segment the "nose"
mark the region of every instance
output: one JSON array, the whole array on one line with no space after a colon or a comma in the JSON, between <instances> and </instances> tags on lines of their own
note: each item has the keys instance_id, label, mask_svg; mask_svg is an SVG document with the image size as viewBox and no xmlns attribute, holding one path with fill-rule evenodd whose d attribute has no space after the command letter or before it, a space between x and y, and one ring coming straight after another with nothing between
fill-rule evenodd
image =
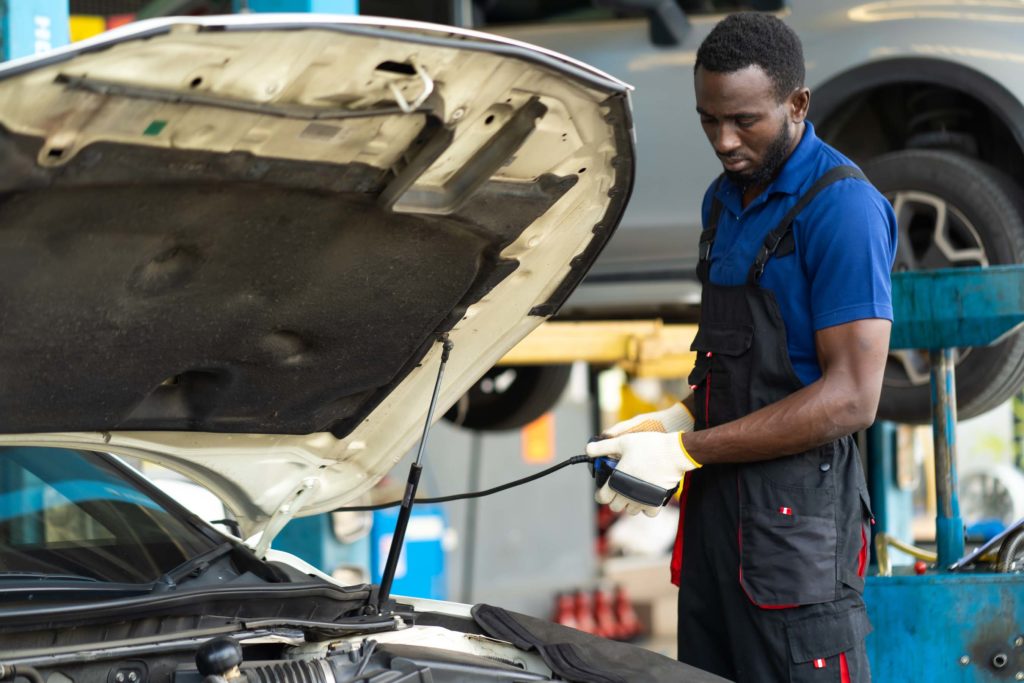
<instances>
[{"instance_id":1,"label":"nose","mask_svg":"<svg viewBox=\"0 0 1024 683\"><path fill-rule=\"evenodd\" d=\"M713 139L712 144L717 154L724 156L728 156L738 150L741 146L741 142L734 127L726 123L724 123L718 127Z\"/></svg>"}]
</instances>

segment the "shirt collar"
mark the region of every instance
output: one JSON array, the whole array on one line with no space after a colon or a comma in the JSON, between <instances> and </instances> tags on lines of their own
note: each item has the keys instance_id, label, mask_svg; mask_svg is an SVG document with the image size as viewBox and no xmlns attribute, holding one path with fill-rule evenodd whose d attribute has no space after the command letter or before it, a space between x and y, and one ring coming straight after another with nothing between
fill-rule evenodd
<instances>
[{"instance_id":1,"label":"shirt collar","mask_svg":"<svg viewBox=\"0 0 1024 683\"><path fill-rule=\"evenodd\" d=\"M796 195L805 184L818 150L822 143L816 135L813 124L805 120L805 127L800 142L791 154L776 178L751 206L759 203L775 192ZM723 175L715 193L720 202L734 214L738 215L743 212L741 192L738 187Z\"/></svg>"},{"instance_id":2,"label":"shirt collar","mask_svg":"<svg viewBox=\"0 0 1024 683\"><path fill-rule=\"evenodd\" d=\"M800 141L774 181L766 190L766 194L773 192L780 192L788 194L797 194L806 182L809 174L813 167L813 160L822 143L816 136L813 125L809 121L805 121L805 128Z\"/></svg>"}]
</instances>

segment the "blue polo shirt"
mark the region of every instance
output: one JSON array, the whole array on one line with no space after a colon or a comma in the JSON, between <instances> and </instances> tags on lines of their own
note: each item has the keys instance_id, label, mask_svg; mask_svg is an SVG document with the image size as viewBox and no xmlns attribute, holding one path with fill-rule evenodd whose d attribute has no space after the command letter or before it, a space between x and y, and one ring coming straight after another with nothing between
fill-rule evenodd
<instances>
[{"instance_id":1,"label":"blue polo shirt","mask_svg":"<svg viewBox=\"0 0 1024 683\"><path fill-rule=\"evenodd\" d=\"M798 378L806 385L822 377L814 342L815 331L860 319L881 318L892 320L890 274L897 246L897 223L891 205L873 186L859 179L842 179L823 190L793 221L795 250L787 255L770 258L759 283L774 292L785 324L789 355ZM834 166L855 164L816 136L812 123L806 122L803 137L772 184L744 210L741 189L724 177L717 190L714 182L703 197L702 216L706 227L714 193L723 205L711 256L710 281L722 285L743 285L754 260L767 235L817 179Z\"/></svg>"}]
</instances>

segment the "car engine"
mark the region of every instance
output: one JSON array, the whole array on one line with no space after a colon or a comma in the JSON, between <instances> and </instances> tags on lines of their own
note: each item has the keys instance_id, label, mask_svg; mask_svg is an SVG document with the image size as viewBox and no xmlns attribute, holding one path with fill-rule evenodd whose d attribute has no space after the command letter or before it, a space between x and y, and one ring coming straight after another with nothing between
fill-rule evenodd
<instances>
[{"instance_id":1,"label":"car engine","mask_svg":"<svg viewBox=\"0 0 1024 683\"><path fill-rule=\"evenodd\" d=\"M264 643L243 647L236 639L223 636L207 641L195 649L194 658L183 652L112 661L89 661L88 655L54 666L41 669L22 665L0 665L0 680L27 680L33 683L166 683L458 683L485 681L547 681L551 679L541 674L524 670L521 663L461 652L407 644L381 643L368 637L354 645L347 642L331 644L325 656L305 653L306 648L272 643Z\"/></svg>"}]
</instances>

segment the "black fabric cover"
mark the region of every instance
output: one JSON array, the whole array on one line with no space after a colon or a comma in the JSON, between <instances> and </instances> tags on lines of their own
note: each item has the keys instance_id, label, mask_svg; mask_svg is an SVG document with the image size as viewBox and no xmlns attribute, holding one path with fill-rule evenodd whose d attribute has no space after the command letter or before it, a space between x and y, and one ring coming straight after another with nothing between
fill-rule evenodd
<instances>
[{"instance_id":1,"label":"black fabric cover","mask_svg":"<svg viewBox=\"0 0 1024 683\"><path fill-rule=\"evenodd\" d=\"M577 178L544 176L531 184L488 181L455 214L446 216L395 214L376 201L389 179L388 172L360 164L340 165L103 143L91 145L57 170L35 165L41 141L0 132L0 397L0 433L67 431L158 430L302 434L325 430L344 437L417 365L439 334L454 327L467 309L519 266L499 253L575 184Z\"/></svg>"},{"instance_id":2,"label":"black fabric cover","mask_svg":"<svg viewBox=\"0 0 1024 683\"><path fill-rule=\"evenodd\" d=\"M472 611L473 617L487 635L511 643L521 650L537 651L554 673L573 683L635 683L640 681L656 683L714 683L726 680L653 652L628 644L608 640L544 620L512 612L485 604L477 604Z\"/></svg>"}]
</instances>

